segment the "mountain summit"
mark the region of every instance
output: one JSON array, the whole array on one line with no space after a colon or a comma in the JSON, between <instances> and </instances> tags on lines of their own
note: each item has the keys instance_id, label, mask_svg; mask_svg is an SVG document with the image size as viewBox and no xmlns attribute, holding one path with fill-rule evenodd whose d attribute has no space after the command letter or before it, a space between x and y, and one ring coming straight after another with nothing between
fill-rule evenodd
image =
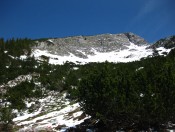
<instances>
[{"instance_id":1,"label":"mountain summit","mask_svg":"<svg viewBox=\"0 0 175 132\"><path fill-rule=\"evenodd\" d=\"M90 62L102 62L106 61L113 62L125 62L137 60L143 57L145 57L152 54L152 53L151 49L145 49L149 46L148 42L141 37L132 33L121 33L119 34L104 34L92 36L78 36L62 38L49 39L42 41L40 40L36 41L37 45L38 46L33 47L33 54L36 58L41 59L41 56L46 56L49 58L49 62L53 64L62 64L68 61L76 63L82 63L82 64Z\"/></svg>"},{"instance_id":2,"label":"mountain summit","mask_svg":"<svg viewBox=\"0 0 175 132\"><path fill-rule=\"evenodd\" d=\"M105 34L90 36L78 36L62 38L50 39L41 42L37 42L38 44L37 48L42 49L53 50L57 52L58 50L59 54L64 53L66 54L66 50L68 53L69 49L70 51L74 50L75 47L76 51L78 49L85 49L94 48L98 50L98 51L105 52L126 48L126 46L130 45L131 42L135 44L136 45L143 45L148 44L144 39L139 36L132 33L123 33L119 34ZM54 46L54 50L53 48Z\"/></svg>"}]
</instances>

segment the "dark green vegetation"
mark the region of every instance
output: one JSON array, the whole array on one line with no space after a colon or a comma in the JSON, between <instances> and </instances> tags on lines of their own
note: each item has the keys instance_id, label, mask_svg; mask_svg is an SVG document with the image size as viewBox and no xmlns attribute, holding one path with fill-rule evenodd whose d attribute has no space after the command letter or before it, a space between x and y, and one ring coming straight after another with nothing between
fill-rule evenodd
<instances>
[{"instance_id":1,"label":"dark green vegetation","mask_svg":"<svg viewBox=\"0 0 175 132\"><path fill-rule=\"evenodd\" d=\"M90 67L85 71L78 85L77 93L78 97L78 101L81 102L82 109L93 118L102 120L104 124L108 127L113 130L122 130L120 129L128 130L133 129L137 131L143 129L148 130L149 127L154 128L158 130L164 127L162 124L166 124L171 121L171 122L175 123L175 71L174 66L175 68L175 49L166 57L155 57L150 59L146 59L139 62L136 62L124 64L116 64L106 63L91 65L93 64L85 65Z\"/></svg>"},{"instance_id":2,"label":"dark green vegetation","mask_svg":"<svg viewBox=\"0 0 175 132\"><path fill-rule=\"evenodd\" d=\"M2 39L0 39L0 124L1 122L5 123L5 126L9 126L7 125L12 122L12 118L16 117L12 113L12 109L17 109L19 111L26 109L26 106L25 101L31 98L36 100L47 95L46 93L51 90L54 90L58 92L61 91L66 90L65 85L65 78L67 77L73 66L73 64L69 63L64 64L66 65L51 65L46 62L48 61L39 61L35 60L33 56L31 56L31 46L32 46L36 45L34 41L27 39L13 39L5 41ZM22 55L26 55L28 57L27 58L23 60L19 57ZM10 80L12 85L14 82L18 84L11 87L8 83ZM22 79L26 77L23 76L30 76L28 77L32 79ZM22 74L21 78L16 80L16 78L20 77ZM4 128L4 131L6 131L7 128Z\"/></svg>"},{"instance_id":3,"label":"dark green vegetation","mask_svg":"<svg viewBox=\"0 0 175 132\"><path fill-rule=\"evenodd\" d=\"M1 100L0 111L0 120L7 124L10 123L14 115L11 113L12 109L16 109L21 110L26 108L24 101L30 98L39 98L44 96L44 94L51 90L58 91L67 91L71 94L68 98L79 101L85 113L89 114L94 119L98 119L109 129L113 130L120 129L129 130L133 129L136 131L150 128L151 127L157 129L157 130L164 127L170 122L175 123L175 50L172 50L166 57L162 56L157 56L150 58L143 59L139 61L128 63L121 63L117 64L105 62L106 63L92 63L84 65L78 65L68 62L63 65L51 65L44 61L43 62L35 60L34 57L30 56L31 52L31 47L35 44L32 40L24 39L11 40L5 41L1 38L0 43L0 85L6 84L7 82L16 78L21 75L32 75L32 80L26 80L13 87L5 85L0 89L1 93L0 96ZM24 60L20 60L20 55L25 55L29 57ZM73 68L79 68L76 70ZM39 81L40 85L37 84Z\"/></svg>"}]
</instances>

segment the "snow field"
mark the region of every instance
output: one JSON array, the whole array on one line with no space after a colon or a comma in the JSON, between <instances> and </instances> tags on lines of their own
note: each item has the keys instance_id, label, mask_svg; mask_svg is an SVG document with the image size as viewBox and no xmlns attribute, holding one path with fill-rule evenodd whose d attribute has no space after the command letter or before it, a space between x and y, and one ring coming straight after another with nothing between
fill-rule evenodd
<instances>
[{"instance_id":1,"label":"snow field","mask_svg":"<svg viewBox=\"0 0 175 132\"><path fill-rule=\"evenodd\" d=\"M105 61L117 63L120 62L129 62L139 60L144 57L146 57L150 55L152 55L153 52L152 49L147 49L148 46L138 46L132 43L131 42L129 46L127 46L127 49L122 50L118 51L104 52L99 52L93 48L90 51L94 53L94 55L87 55L87 57L86 59L78 57L71 53L70 52L68 56L61 56L54 54L52 54L45 50L44 51L42 50L37 49L33 51L32 55L34 55L34 57L40 60L42 59L40 57L43 55L49 57L49 63L52 64L58 64L62 65L63 64L67 61L72 62L76 64L79 62L82 64L84 64L92 62L105 62ZM83 51L77 50L77 51L82 53L85 54Z\"/></svg>"}]
</instances>

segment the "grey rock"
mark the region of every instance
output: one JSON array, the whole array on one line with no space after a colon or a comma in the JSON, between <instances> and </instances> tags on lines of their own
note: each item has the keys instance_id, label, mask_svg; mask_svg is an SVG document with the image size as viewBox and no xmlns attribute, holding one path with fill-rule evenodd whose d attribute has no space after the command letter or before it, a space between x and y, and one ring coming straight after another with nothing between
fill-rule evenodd
<instances>
[{"instance_id":1,"label":"grey rock","mask_svg":"<svg viewBox=\"0 0 175 132\"><path fill-rule=\"evenodd\" d=\"M175 36L170 36L172 37L166 37L168 38L161 39L153 44L154 45L149 46L149 48L153 48L153 49L161 47L165 47L166 49L170 49L174 47L175 47Z\"/></svg>"},{"instance_id":2,"label":"grey rock","mask_svg":"<svg viewBox=\"0 0 175 132\"><path fill-rule=\"evenodd\" d=\"M47 50L48 51L53 54L58 54L56 55L64 56L72 54L78 57L83 58L87 58L87 55L92 55L95 53L91 50L94 50L100 52L104 52L117 51L121 50L126 49L129 44L130 46L130 42L131 42L137 45L143 45L148 44L144 39L132 33L122 33L120 34L104 34L92 36L78 36L62 38L50 39L46 40L41 42L37 41L37 46L33 47L33 49Z\"/></svg>"},{"instance_id":3,"label":"grey rock","mask_svg":"<svg viewBox=\"0 0 175 132\"><path fill-rule=\"evenodd\" d=\"M141 37L132 33L124 33L128 38L130 42L131 42L137 45L145 45L143 44L147 45L149 43L146 41Z\"/></svg>"}]
</instances>

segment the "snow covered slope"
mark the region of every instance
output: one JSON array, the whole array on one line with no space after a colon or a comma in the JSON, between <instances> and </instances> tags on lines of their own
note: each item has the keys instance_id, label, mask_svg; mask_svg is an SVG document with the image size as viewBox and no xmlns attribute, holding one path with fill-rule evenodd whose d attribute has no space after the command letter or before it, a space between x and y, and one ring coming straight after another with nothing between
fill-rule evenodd
<instances>
[{"instance_id":1,"label":"snow covered slope","mask_svg":"<svg viewBox=\"0 0 175 132\"><path fill-rule=\"evenodd\" d=\"M39 104L39 105L38 109L37 109L31 113L30 114L28 110L24 111L18 112L17 117L13 119L13 120L18 127L19 128L18 132L25 132L32 131L36 132L41 131L53 131L57 132L64 131L70 127L74 127L79 124L83 122L86 119L90 117L88 116L87 116L82 112L78 103L72 102L69 100L65 98L66 94L66 93L60 96L60 94L55 92L49 92L50 95L42 99L39 99L37 104ZM31 107L32 104L35 104L36 106L36 102L26 102L27 106L27 107Z\"/></svg>"},{"instance_id":2,"label":"snow covered slope","mask_svg":"<svg viewBox=\"0 0 175 132\"><path fill-rule=\"evenodd\" d=\"M128 48L123 49L106 52L101 52L96 49L92 48L90 49L91 54L86 54L84 51L80 50L77 49L77 51L82 53L82 54L86 55L86 58L84 58L77 56L74 54L70 52L69 55L65 55L63 56L56 54L51 53L47 50L43 50L35 49L33 52L34 57L40 60L42 60L42 56L44 56L48 57L48 62L51 64L63 64L67 61L72 62L76 64L80 63L81 64L85 64L91 62L105 62L105 61L118 63L119 62L129 62L139 60L144 57L146 57L150 55L152 55L153 52L152 49L147 49L148 46L142 46L134 45L136 44L129 42L131 43L127 46L126 47Z\"/></svg>"},{"instance_id":3,"label":"snow covered slope","mask_svg":"<svg viewBox=\"0 0 175 132\"><path fill-rule=\"evenodd\" d=\"M32 49L33 50L32 55L33 56L39 60L45 60L49 62L51 64L63 64L68 61L77 64L85 64L91 62L105 62L105 61L117 63L120 62L129 62L139 60L146 57L154 55L155 51L161 55L165 55L170 52L171 48L173 48L174 47L168 48L164 47L164 41L161 41L161 45L156 43L153 46L148 43L142 38L132 33L124 33L122 34L105 34L93 36L79 36L63 38L51 39L49 39L45 41L36 41L37 45L37 46Z\"/></svg>"},{"instance_id":4,"label":"snow covered slope","mask_svg":"<svg viewBox=\"0 0 175 132\"><path fill-rule=\"evenodd\" d=\"M105 34L93 36L80 36L64 38L51 39L40 41L36 41L37 46L33 47L31 56L33 56L38 60L47 61L51 64L63 64L68 61L78 64L84 64L92 62L105 62L105 61L117 63L120 62L129 62L139 60L146 57L151 56L155 54L164 55L168 54L174 46L175 42L174 37L156 42L155 44L150 46L144 39L134 34L130 33L126 33L122 34ZM43 97L42 99L34 100L36 99L25 100L26 106L27 104L27 109L23 111L17 111L17 117L13 119L13 120L19 129L20 132L31 131L63 131L69 127L73 127L82 122L89 117L82 112L78 103L74 102L65 98L65 94L61 95L61 93L50 91L53 93L48 93L47 97ZM32 79L32 74L26 75L21 75L8 83L0 86L1 89L7 86L11 87L15 86L21 82ZM25 61L27 57L26 55L21 55L20 59ZM137 71L143 69L143 66L135 70ZM13 59L17 59L14 57L9 55ZM144 96L141 93L140 96ZM173 41L173 43L170 42Z\"/></svg>"}]
</instances>

